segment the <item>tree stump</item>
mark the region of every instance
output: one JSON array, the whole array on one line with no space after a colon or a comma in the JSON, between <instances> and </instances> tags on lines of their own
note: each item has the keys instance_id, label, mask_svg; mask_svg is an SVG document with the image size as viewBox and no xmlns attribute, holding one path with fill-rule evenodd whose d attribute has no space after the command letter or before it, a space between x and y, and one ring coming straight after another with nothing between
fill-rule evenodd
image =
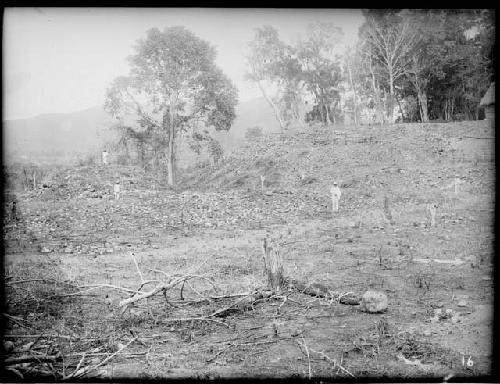
<instances>
[{"instance_id":1,"label":"tree stump","mask_svg":"<svg viewBox=\"0 0 500 384\"><path fill-rule=\"evenodd\" d=\"M284 276L283 268L279 250L278 244L267 237L263 239L263 250L264 270L267 275L268 281L268 285L270 289L277 292L281 291L284 287L286 282Z\"/></svg>"}]
</instances>

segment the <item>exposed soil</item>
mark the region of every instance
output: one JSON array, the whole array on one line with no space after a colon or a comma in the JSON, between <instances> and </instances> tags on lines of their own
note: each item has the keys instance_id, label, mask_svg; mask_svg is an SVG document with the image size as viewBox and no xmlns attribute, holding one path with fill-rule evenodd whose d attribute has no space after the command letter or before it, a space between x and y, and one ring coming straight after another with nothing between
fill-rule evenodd
<instances>
[{"instance_id":1,"label":"exposed soil","mask_svg":"<svg viewBox=\"0 0 500 384\"><path fill-rule=\"evenodd\" d=\"M13 367L25 377L41 377L43 369L55 379L70 375L77 368L96 366L126 344L126 348L84 377L133 378L159 378L310 377L336 378L484 376L492 371L494 167L493 140L464 137L493 137L492 128L484 122L438 124L408 124L383 127L360 127L347 135L348 141L333 142L331 129L296 132L257 141L212 169L186 172L182 181L186 189L173 190L137 169L99 166L55 172L40 191L7 191L18 200L19 222L5 222L5 257L7 320L5 340L14 342L12 357L28 353L19 351L31 341L36 341L30 352L58 357L50 368L47 364L26 363ZM369 289L386 293L390 306L384 314L363 313L357 306L340 304L334 297L312 297L292 288L220 317L209 315L236 302L242 295L202 301L207 297L226 296L266 289L261 246L265 234L278 238L286 276L309 284L320 283L336 292L361 294ZM193 274L211 279L193 278L180 292L180 285L136 303L123 312L118 303L131 294L105 286L90 290L88 285L105 284L137 290L142 280L154 280L141 289L146 292L160 282L173 278L165 276ZM343 192L339 212L332 215L328 190L332 179L339 180ZM122 178L123 200L113 200L109 192L116 176ZM430 225L426 206L431 203L438 203L435 227ZM454 194L454 174L460 175L459 192ZM261 191L260 174L266 175L265 189Z\"/></svg>"}]
</instances>

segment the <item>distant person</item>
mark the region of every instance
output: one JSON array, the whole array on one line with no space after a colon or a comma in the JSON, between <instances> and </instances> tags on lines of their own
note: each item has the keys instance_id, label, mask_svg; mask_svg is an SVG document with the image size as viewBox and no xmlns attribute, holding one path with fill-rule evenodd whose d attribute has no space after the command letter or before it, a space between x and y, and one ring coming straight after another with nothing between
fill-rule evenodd
<instances>
[{"instance_id":1,"label":"distant person","mask_svg":"<svg viewBox=\"0 0 500 384\"><path fill-rule=\"evenodd\" d=\"M16 221L18 220L17 216L17 212L16 201L14 201L11 203L10 216L10 220L12 221Z\"/></svg>"},{"instance_id":2,"label":"distant person","mask_svg":"<svg viewBox=\"0 0 500 384\"><path fill-rule=\"evenodd\" d=\"M460 191L460 185L462 182L459 175L457 174L455 174L454 183L454 191L457 196Z\"/></svg>"},{"instance_id":3,"label":"distant person","mask_svg":"<svg viewBox=\"0 0 500 384\"><path fill-rule=\"evenodd\" d=\"M121 193L120 182L118 181L116 181L114 185L114 197L116 200L120 199L120 191Z\"/></svg>"},{"instance_id":4,"label":"distant person","mask_svg":"<svg viewBox=\"0 0 500 384\"><path fill-rule=\"evenodd\" d=\"M429 214L429 223L431 227L434 227L435 225L435 220L438 206L436 203L432 203L427 205L427 209Z\"/></svg>"},{"instance_id":5,"label":"distant person","mask_svg":"<svg viewBox=\"0 0 500 384\"><path fill-rule=\"evenodd\" d=\"M330 190L332 201L332 211L334 212L338 212L339 208L339 200L341 196L341 191L337 184L337 182L334 182L332 187Z\"/></svg>"},{"instance_id":6,"label":"distant person","mask_svg":"<svg viewBox=\"0 0 500 384\"><path fill-rule=\"evenodd\" d=\"M109 155L107 151L105 149L102 153L102 161L104 165L107 165L108 163L108 157Z\"/></svg>"}]
</instances>

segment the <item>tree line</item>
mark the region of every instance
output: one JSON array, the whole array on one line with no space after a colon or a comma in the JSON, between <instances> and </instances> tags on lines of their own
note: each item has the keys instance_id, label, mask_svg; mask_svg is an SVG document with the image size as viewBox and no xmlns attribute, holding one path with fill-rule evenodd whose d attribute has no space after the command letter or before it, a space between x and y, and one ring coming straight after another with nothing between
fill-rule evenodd
<instances>
[{"instance_id":1,"label":"tree line","mask_svg":"<svg viewBox=\"0 0 500 384\"><path fill-rule=\"evenodd\" d=\"M293 44L287 44L281 40L276 29L271 26L257 28L253 41L249 44L248 67L248 78L255 81L274 111L282 129L293 122L309 122L318 121L326 124L340 122L349 117L356 124L367 119L381 123L408 122L436 120L476 119L480 117L479 101L494 78L495 15L493 10L378 10L362 10L366 20L359 30L358 43L341 54L335 48L342 39L342 30L331 23L315 23L309 26L306 35Z\"/></svg>"},{"instance_id":2,"label":"tree line","mask_svg":"<svg viewBox=\"0 0 500 384\"><path fill-rule=\"evenodd\" d=\"M348 118L355 124L371 121L382 123L461 119L479 119L479 100L495 77L493 71L495 15L493 10L363 10L366 22L360 27L358 43L342 54L337 49L343 37L342 29L328 22L310 24L305 35L292 44L283 41L274 27L267 25L256 29L254 38L248 45L246 78L257 85L272 108L276 119L282 129L293 123L304 125L319 122L325 124L345 123ZM176 178L176 144L180 136L186 137L197 153L203 143L220 158L221 147L210 137L209 128L229 130L236 116L237 88L215 63L216 51L212 45L181 26L150 30L135 46L135 53L129 57L130 74L115 79L106 92L105 109L116 118L123 146L133 142L142 158L147 154L158 164L166 166L168 183L174 186Z\"/></svg>"}]
</instances>

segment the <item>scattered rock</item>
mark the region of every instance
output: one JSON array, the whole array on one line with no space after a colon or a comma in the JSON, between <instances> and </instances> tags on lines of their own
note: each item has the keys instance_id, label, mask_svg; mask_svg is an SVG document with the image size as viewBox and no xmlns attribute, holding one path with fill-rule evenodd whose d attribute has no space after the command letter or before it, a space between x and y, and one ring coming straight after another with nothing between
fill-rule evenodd
<instances>
[{"instance_id":1,"label":"scattered rock","mask_svg":"<svg viewBox=\"0 0 500 384\"><path fill-rule=\"evenodd\" d=\"M4 351L8 353L14 350L15 346L13 342L11 341L4 341L3 347L4 345Z\"/></svg>"},{"instance_id":2,"label":"scattered rock","mask_svg":"<svg viewBox=\"0 0 500 384\"><path fill-rule=\"evenodd\" d=\"M386 311L388 307L388 299L385 293L380 292L376 291L368 291L363 294L360 306L360 310L370 313L380 313Z\"/></svg>"}]
</instances>

